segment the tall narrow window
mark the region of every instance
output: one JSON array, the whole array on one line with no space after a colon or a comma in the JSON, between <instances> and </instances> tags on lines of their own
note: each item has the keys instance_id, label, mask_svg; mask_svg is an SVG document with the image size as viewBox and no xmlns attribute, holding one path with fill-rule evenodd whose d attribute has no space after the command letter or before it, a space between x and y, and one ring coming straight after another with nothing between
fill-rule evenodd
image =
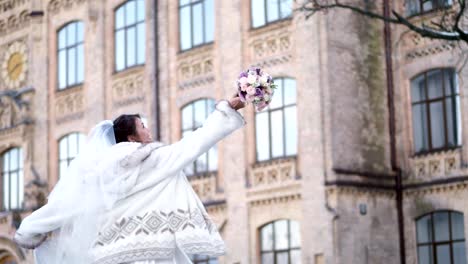
<instances>
[{"instance_id":1,"label":"tall narrow window","mask_svg":"<svg viewBox=\"0 0 468 264\"><path fill-rule=\"evenodd\" d=\"M61 28L58 32L58 51L57 49L58 59L57 65L58 73L58 90L63 89L83 83L84 77L84 53L83 49L84 33L83 22L78 21L76 22L72 22Z\"/></svg>"},{"instance_id":2,"label":"tall narrow window","mask_svg":"<svg viewBox=\"0 0 468 264\"><path fill-rule=\"evenodd\" d=\"M63 137L59 142L59 178L66 174L65 173L70 163L78 154L82 145L85 141L85 135L78 133L72 133Z\"/></svg>"},{"instance_id":3,"label":"tall narrow window","mask_svg":"<svg viewBox=\"0 0 468 264\"><path fill-rule=\"evenodd\" d=\"M201 99L188 104L182 108L182 135L183 137L191 133L195 130L202 126L203 123L209 114L214 111L215 105L215 100L211 99ZM186 168L185 171L188 176L217 170L217 146L214 146L206 153L202 155L191 165Z\"/></svg>"},{"instance_id":4,"label":"tall narrow window","mask_svg":"<svg viewBox=\"0 0 468 264\"><path fill-rule=\"evenodd\" d=\"M255 119L256 133L256 151L257 161L262 161L280 157L293 156L297 154L297 128L296 93L296 83L294 79L288 78L278 78L273 81L279 86L275 91L273 99L266 110L256 113Z\"/></svg>"},{"instance_id":5,"label":"tall narrow window","mask_svg":"<svg viewBox=\"0 0 468 264\"><path fill-rule=\"evenodd\" d=\"M129 0L116 9L115 14L115 47L114 45L115 53L115 70L118 72L134 66L145 64L145 40L146 36L145 29L145 0Z\"/></svg>"},{"instance_id":6,"label":"tall narrow window","mask_svg":"<svg viewBox=\"0 0 468 264\"><path fill-rule=\"evenodd\" d=\"M179 0L179 17L180 49L185 50L208 43L213 42L214 38L214 0Z\"/></svg>"},{"instance_id":7,"label":"tall narrow window","mask_svg":"<svg viewBox=\"0 0 468 264\"><path fill-rule=\"evenodd\" d=\"M263 26L270 23L290 17L292 14L292 0L251 0L251 19L252 27L255 28Z\"/></svg>"},{"instance_id":8,"label":"tall narrow window","mask_svg":"<svg viewBox=\"0 0 468 264\"><path fill-rule=\"evenodd\" d=\"M406 0L405 2L406 10L406 14L409 16L415 15L428 12L434 10L445 8L450 6L453 4L453 0Z\"/></svg>"},{"instance_id":9,"label":"tall narrow window","mask_svg":"<svg viewBox=\"0 0 468 264\"><path fill-rule=\"evenodd\" d=\"M450 211L438 211L422 216L416 220L417 241L418 263L421 264L466 264L467 260L465 248L464 223L464 217L462 213Z\"/></svg>"},{"instance_id":10,"label":"tall narrow window","mask_svg":"<svg viewBox=\"0 0 468 264\"><path fill-rule=\"evenodd\" d=\"M262 264L301 264L301 248L300 227L298 221L288 220L279 220L268 224L260 228L260 255Z\"/></svg>"},{"instance_id":11,"label":"tall narrow window","mask_svg":"<svg viewBox=\"0 0 468 264\"><path fill-rule=\"evenodd\" d=\"M461 133L460 100L459 90L454 69L436 69L424 73L414 78L411 82L412 112L413 118L413 134L415 153L421 153L449 149L461 146Z\"/></svg>"},{"instance_id":12,"label":"tall narrow window","mask_svg":"<svg viewBox=\"0 0 468 264\"><path fill-rule=\"evenodd\" d=\"M4 210L9 210L20 209L23 207L24 195L24 188L23 165L23 153L21 148L13 148L3 154L1 159L2 165L2 172L3 206Z\"/></svg>"}]
</instances>

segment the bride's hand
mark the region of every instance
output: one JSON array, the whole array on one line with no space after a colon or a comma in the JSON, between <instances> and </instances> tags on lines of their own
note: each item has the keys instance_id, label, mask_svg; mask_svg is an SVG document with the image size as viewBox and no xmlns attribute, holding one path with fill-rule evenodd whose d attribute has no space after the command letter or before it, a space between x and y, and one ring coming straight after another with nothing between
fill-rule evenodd
<instances>
[{"instance_id":1,"label":"bride's hand","mask_svg":"<svg viewBox=\"0 0 468 264\"><path fill-rule=\"evenodd\" d=\"M242 102L237 93L229 100L230 107L231 106L233 109L238 110L245 107L245 103L243 102Z\"/></svg>"}]
</instances>

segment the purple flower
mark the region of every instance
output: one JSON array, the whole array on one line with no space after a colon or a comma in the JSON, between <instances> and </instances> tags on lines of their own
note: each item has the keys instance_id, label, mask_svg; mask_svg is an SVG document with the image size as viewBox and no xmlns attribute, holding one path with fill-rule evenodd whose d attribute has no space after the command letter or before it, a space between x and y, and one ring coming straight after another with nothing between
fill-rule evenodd
<instances>
[{"instance_id":1,"label":"purple flower","mask_svg":"<svg viewBox=\"0 0 468 264\"><path fill-rule=\"evenodd\" d=\"M261 88L256 88L256 91L255 96L263 96L264 93L263 92Z\"/></svg>"},{"instance_id":2,"label":"purple flower","mask_svg":"<svg viewBox=\"0 0 468 264\"><path fill-rule=\"evenodd\" d=\"M243 103L244 102L246 101L246 97L244 96L246 96L246 92L244 92L239 89L238 92L239 97Z\"/></svg>"},{"instance_id":3,"label":"purple flower","mask_svg":"<svg viewBox=\"0 0 468 264\"><path fill-rule=\"evenodd\" d=\"M247 72L241 72L239 76L239 79L243 77L247 77L248 76Z\"/></svg>"}]
</instances>

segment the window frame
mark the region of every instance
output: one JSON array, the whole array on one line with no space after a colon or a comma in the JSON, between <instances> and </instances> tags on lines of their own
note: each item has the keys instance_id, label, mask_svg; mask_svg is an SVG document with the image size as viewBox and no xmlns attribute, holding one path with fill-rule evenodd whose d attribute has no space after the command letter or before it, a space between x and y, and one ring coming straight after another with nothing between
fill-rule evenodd
<instances>
[{"instance_id":1,"label":"window frame","mask_svg":"<svg viewBox=\"0 0 468 264\"><path fill-rule=\"evenodd\" d=\"M439 11L451 8L453 5L453 0L451 4L444 5L440 6L438 6L429 10L424 11L423 6L424 5L423 0L414 0L417 1L419 4L419 12L411 13L409 13L409 11L406 6L405 8L407 13L406 14L407 17L410 18L424 15ZM432 3L439 0L431 0Z\"/></svg>"},{"instance_id":2,"label":"window frame","mask_svg":"<svg viewBox=\"0 0 468 264\"><path fill-rule=\"evenodd\" d=\"M450 249L450 255L451 263L453 263L454 258L453 245L456 243L464 242L466 248L466 238L464 233L462 239L453 240L452 233L452 214L461 214L464 221L464 213L452 210L437 210L420 216L415 219L416 241L416 251L418 264L420 259L419 252L419 246L430 246L432 252L433 264L442 264L437 262L437 246L442 245L448 245ZM448 213L448 226L449 240L440 242L441 241L435 242L435 235L434 216L437 213ZM418 240L418 221L428 216L430 216L431 228L431 237L430 242L420 243ZM466 252L465 250L465 258L466 256ZM444 264L449 264L447 263L441 263Z\"/></svg>"},{"instance_id":3,"label":"window frame","mask_svg":"<svg viewBox=\"0 0 468 264\"><path fill-rule=\"evenodd\" d=\"M462 128L462 124L458 122L457 114L460 115L460 120L462 115L461 106L462 102L460 96L461 89L458 87L457 75L455 69L451 68L433 68L418 74L410 79L410 93L411 113L411 117L413 145L413 152L415 156L431 153L441 152L460 148L463 144L462 140L463 134L459 139L457 131ZM433 148L431 121L430 105L437 102L442 102L444 129L444 147ZM426 109L424 114L427 122L427 129L426 133L428 144L426 149L419 151L416 150L414 130L415 129L413 119L414 115L413 108L416 105L424 105ZM435 71L439 71L441 75L442 85L439 89L442 89L442 95L435 98L429 99L428 80L427 74ZM413 81L422 76L424 77L424 88L425 98L422 100L414 101L412 97ZM451 114L453 125L453 136L456 143L452 146L449 146L448 141L449 131L447 114ZM445 82L446 74L450 74L450 86L451 93L447 95L446 92L446 84ZM450 99L452 106L452 113L447 113L446 99ZM458 99L458 109L456 108Z\"/></svg>"},{"instance_id":4,"label":"window frame","mask_svg":"<svg viewBox=\"0 0 468 264\"><path fill-rule=\"evenodd\" d=\"M196 114L195 107L195 103L200 101L204 101L205 105L205 111L206 115L204 120L213 112L209 112L210 101L214 104L213 111L216 106L216 100L212 98L204 97L203 98L199 98L191 101L187 103L180 108L180 127L181 137L182 139L185 132L192 132L201 127L203 125L195 126L195 120L196 122L195 115ZM187 177L194 177L211 173L216 173L218 170L219 155L216 156L216 170L210 170L210 156L209 151L210 153L211 147L207 152L203 153L202 156L206 154L206 170L202 171L197 171L197 163L198 157L191 165L193 170L192 174L187 174ZM192 124L191 128L184 129L183 110L187 107L192 107L192 118L191 120ZM218 148L217 144L211 148Z\"/></svg>"},{"instance_id":5,"label":"window frame","mask_svg":"<svg viewBox=\"0 0 468 264\"><path fill-rule=\"evenodd\" d=\"M280 1L282 0L273 0L278 2L278 19L270 21L269 23L268 18L268 4L267 2L272 0L263 0L264 12L263 16L265 23L261 25L257 26L254 26L254 11L252 7L252 2L255 1L259 1L257 0L250 0L250 7L249 5L250 13L250 26L251 30L254 30L266 27L272 24L279 23L286 20L291 20L293 17L293 10L292 6L294 2L295 1L291 1L291 12L288 16L281 18L281 6Z\"/></svg>"},{"instance_id":6,"label":"window frame","mask_svg":"<svg viewBox=\"0 0 468 264\"><path fill-rule=\"evenodd\" d=\"M291 247L291 221L296 221L299 225L299 222L291 219L277 219L275 220L265 224L258 228L259 248L259 263L262 264L262 260L263 254L273 253L273 264L276 264L276 257L278 253L283 253L288 252L288 263L291 263L291 251L298 250L302 253L302 250L301 245L298 247ZM285 220L287 221L288 239L288 248L286 249L275 250L276 243L275 224L275 223L280 221L284 221ZM262 230L271 225L272 227L272 238L273 236L272 243L272 250L263 250Z\"/></svg>"},{"instance_id":7,"label":"window frame","mask_svg":"<svg viewBox=\"0 0 468 264\"><path fill-rule=\"evenodd\" d=\"M200 47L210 45L214 43L215 35L215 24L212 26L214 27L213 32L213 40L207 42L206 24L205 17L206 19L205 10L205 4L206 0L192 0L185 4L180 5L180 0L176 0L178 1L178 37L179 43L178 48L180 53L186 52ZM201 3L202 7L202 20L203 40L201 44L194 45L194 40L193 13L193 6L200 3ZM182 28L181 21L181 10L189 5L190 13L190 31L191 35L190 42L190 47L185 49L182 48L182 33L181 26ZM216 23L215 10L215 1L213 0L213 13L214 23Z\"/></svg>"},{"instance_id":8,"label":"window frame","mask_svg":"<svg viewBox=\"0 0 468 264\"><path fill-rule=\"evenodd\" d=\"M271 110L270 106L266 107L264 111L260 112L256 112L254 116L255 146L255 160L257 164L268 162L274 160L282 159L293 158L297 156L298 149L296 145L296 154L286 155L286 149L287 145L286 140L286 122L285 109L296 106L296 111L295 113L297 117L297 84L296 79L289 77L277 77L273 79L274 82L281 81L282 96L281 101L282 99L281 107L276 107ZM269 158L263 160L259 160L257 148L258 148L257 141L257 126L256 117L257 115L266 112L268 116L268 122L269 144ZM277 157L273 157L272 148L272 116L271 118L272 113L278 111L282 111L283 137L283 155ZM284 82L286 79L294 81L295 85L296 98L296 102L293 104L284 105ZM298 129L296 126L296 133Z\"/></svg>"},{"instance_id":9,"label":"window frame","mask_svg":"<svg viewBox=\"0 0 468 264\"><path fill-rule=\"evenodd\" d=\"M143 20L138 20L138 16L139 12L137 2L141 0L127 0L114 8L113 13L113 46L114 50L113 59L113 68L114 74L126 71L135 68L140 67L146 64L146 44L147 40L146 27L146 1L142 0L144 5L143 16ZM131 28L135 28L135 64L128 65L127 58L128 51L127 44L127 31ZM124 58L124 65L122 69L117 69L117 32L122 31L124 32L124 41L123 46L124 54L122 55ZM144 24L145 39L143 40L144 45L144 60L142 63L138 63L138 25ZM127 25L126 21L126 5L131 2L135 2L135 23ZM123 7L123 26L117 29L117 22L116 24L117 15L117 11L121 9Z\"/></svg>"},{"instance_id":10,"label":"window frame","mask_svg":"<svg viewBox=\"0 0 468 264\"><path fill-rule=\"evenodd\" d=\"M79 155L80 149L80 145L82 146L83 142L80 143L80 139L85 139L86 136L80 132L72 132L63 136L57 141L58 143L58 171L57 175L59 180L63 175L61 175L61 164L65 162L66 162L67 166L67 168L74 159ZM70 149L70 136L73 136L71 135L76 135L76 146L77 152L76 156L75 156L71 158L69 153ZM61 151L60 147L63 140L66 140L66 149L67 153L66 154L66 158L62 159L61 156Z\"/></svg>"},{"instance_id":11,"label":"window frame","mask_svg":"<svg viewBox=\"0 0 468 264\"><path fill-rule=\"evenodd\" d=\"M12 147L3 152L0 157L0 162L1 168L0 172L1 178L2 195L1 198L2 202L1 206L3 211L20 211L24 209L25 195L24 188L24 164L23 149L20 147ZM12 192L11 183L11 178L13 173L17 173L17 188L16 193L17 195L18 207L13 207L11 203ZM11 165L11 157L8 158L8 170L4 170L4 160L6 155L12 155L12 150L16 150L17 152L18 167L12 170ZM5 205L5 198L4 187L5 181L4 179L5 175L8 175L8 181L9 185L8 190L8 206ZM23 184L22 189L20 186L20 178L22 177L21 183ZM22 199L21 203L18 202ZM22 190L22 193L19 191Z\"/></svg>"},{"instance_id":12,"label":"window frame","mask_svg":"<svg viewBox=\"0 0 468 264\"><path fill-rule=\"evenodd\" d=\"M86 61L85 60L85 32L85 25L83 21L79 20L72 20L59 28L56 32L56 78L57 82L56 89L58 91L62 91L83 85L85 78ZM68 64L69 60L68 56L68 52L71 48L76 50L75 67L75 78L77 79L79 69L78 68L78 49L81 45L83 50L82 59L83 63L82 68L83 76L83 80L74 82L76 83L68 85L68 81L69 73ZM78 30L76 30L76 42L68 47L67 39L68 37L68 32L65 33L65 47L60 48L60 32L63 30L67 30L68 26L75 24L81 23L83 28L83 34L81 42L78 39ZM60 52L65 50L65 57L66 55L65 64L65 85L62 89L60 86Z\"/></svg>"}]
</instances>

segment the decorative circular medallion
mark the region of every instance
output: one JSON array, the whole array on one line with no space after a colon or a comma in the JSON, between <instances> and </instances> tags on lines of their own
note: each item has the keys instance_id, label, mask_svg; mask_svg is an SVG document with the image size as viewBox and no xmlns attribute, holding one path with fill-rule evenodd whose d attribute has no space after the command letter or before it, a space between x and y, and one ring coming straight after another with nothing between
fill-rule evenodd
<instances>
[{"instance_id":1,"label":"decorative circular medallion","mask_svg":"<svg viewBox=\"0 0 468 264\"><path fill-rule=\"evenodd\" d=\"M17 41L10 45L7 50L4 56L4 60L2 64L1 73L3 79L6 86L11 89L15 89L19 88L21 84L25 81L28 64L28 59L26 50L26 46L23 42Z\"/></svg>"}]
</instances>

